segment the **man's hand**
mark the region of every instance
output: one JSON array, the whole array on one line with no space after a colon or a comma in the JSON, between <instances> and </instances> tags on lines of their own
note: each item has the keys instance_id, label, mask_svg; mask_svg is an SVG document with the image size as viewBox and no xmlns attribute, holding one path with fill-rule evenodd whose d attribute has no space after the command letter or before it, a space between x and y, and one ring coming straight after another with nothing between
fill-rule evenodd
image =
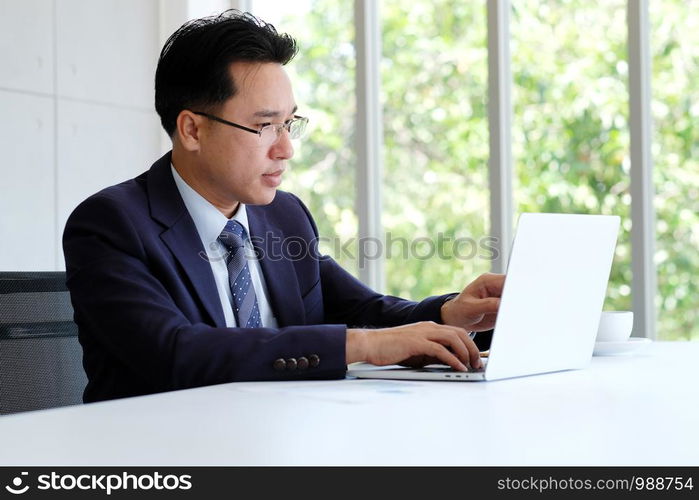
<instances>
[{"instance_id":1,"label":"man's hand","mask_svg":"<svg viewBox=\"0 0 699 500\"><path fill-rule=\"evenodd\" d=\"M459 371L467 371L466 364L476 369L482 368L479 351L475 344L463 328L437 324L429 321L395 327L371 330L363 329L347 329L346 362L364 361L377 365L403 364L408 366L419 367L434 363L443 363Z\"/></svg>"},{"instance_id":2,"label":"man's hand","mask_svg":"<svg viewBox=\"0 0 699 500\"><path fill-rule=\"evenodd\" d=\"M444 324L463 328L469 331L485 331L493 328L499 307L505 278L503 274L484 273L471 283L455 298L444 303L441 308L441 316Z\"/></svg>"}]
</instances>

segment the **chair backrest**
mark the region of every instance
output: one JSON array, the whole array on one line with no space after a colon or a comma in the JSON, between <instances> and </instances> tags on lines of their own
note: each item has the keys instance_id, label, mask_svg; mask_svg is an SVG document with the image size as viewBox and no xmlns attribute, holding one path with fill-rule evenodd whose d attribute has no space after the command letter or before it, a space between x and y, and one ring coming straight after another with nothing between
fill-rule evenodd
<instances>
[{"instance_id":1,"label":"chair backrest","mask_svg":"<svg viewBox=\"0 0 699 500\"><path fill-rule=\"evenodd\" d=\"M82 365L82 350L78 340L77 327L73 321L73 312L65 282L65 272L0 272L0 415L82 403L82 393L87 381Z\"/></svg>"}]
</instances>

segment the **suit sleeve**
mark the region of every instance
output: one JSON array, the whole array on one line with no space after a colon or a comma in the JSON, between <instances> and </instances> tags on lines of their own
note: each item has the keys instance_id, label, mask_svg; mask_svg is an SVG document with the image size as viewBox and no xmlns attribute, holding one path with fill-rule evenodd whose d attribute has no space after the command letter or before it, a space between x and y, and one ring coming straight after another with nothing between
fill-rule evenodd
<instances>
[{"instance_id":1,"label":"suit sleeve","mask_svg":"<svg viewBox=\"0 0 699 500\"><path fill-rule=\"evenodd\" d=\"M82 203L70 217L65 230L63 241L67 272L67 281L83 345L87 345L85 363L90 364L91 352L99 353L98 361L123 367L123 376L143 385L143 393L155 392L244 380L285 380L297 378L343 378L346 372L345 357L346 326L342 325L297 326L275 329L216 328L206 324L190 322L171 296L157 271L157 265L143 243L144 236L121 204L105 196L96 195ZM319 357L320 364L304 369L280 371L274 365L276 359L308 357L314 354ZM102 370L100 363L96 363L95 372Z\"/></svg>"}]
</instances>

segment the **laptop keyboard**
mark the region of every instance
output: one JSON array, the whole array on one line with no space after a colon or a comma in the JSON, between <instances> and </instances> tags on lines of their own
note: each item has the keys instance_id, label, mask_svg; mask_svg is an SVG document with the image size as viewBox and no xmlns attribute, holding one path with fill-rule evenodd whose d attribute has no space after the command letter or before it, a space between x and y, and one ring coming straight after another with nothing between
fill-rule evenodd
<instances>
[{"instance_id":1,"label":"laptop keyboard","mask_svg":"<svg viewBox=\"0 0 699 500\"><path fill-rule=\"evenodd\" d=\"M446 365L428 365L422 368L416 370L420 372L431 373L442 373L446 374L455 373L455 374L464 373L453 369ZM487 366L487 358L481 358L482 364L483 362L483 367L479 369L475 369L468 367L467 373L477 373L485 371L485 367Z\"/></svg>"}]
</instances>

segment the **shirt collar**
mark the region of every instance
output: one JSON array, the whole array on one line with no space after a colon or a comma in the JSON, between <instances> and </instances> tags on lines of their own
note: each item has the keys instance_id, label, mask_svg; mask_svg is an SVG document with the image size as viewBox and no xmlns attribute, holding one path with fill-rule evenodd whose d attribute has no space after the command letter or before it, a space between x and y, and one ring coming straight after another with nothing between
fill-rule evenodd
<instances>
[{"instance_id":1,"label":"shirt collar","mask_svg":"<svg viewBox=\"0 0 699 500\"><path fill-rule=\"evenodd\" d=\"M213 205L186 183L171 163L171 168L172 174L179 192L192 219L198 232L203 244L207 251L216 247L214 245L229 219L228 219ZM249 237L248 219L246 209L246 205L240 203L236 212L230 220L236 220L244 227Z\"/></svg>"}]
</instances>

